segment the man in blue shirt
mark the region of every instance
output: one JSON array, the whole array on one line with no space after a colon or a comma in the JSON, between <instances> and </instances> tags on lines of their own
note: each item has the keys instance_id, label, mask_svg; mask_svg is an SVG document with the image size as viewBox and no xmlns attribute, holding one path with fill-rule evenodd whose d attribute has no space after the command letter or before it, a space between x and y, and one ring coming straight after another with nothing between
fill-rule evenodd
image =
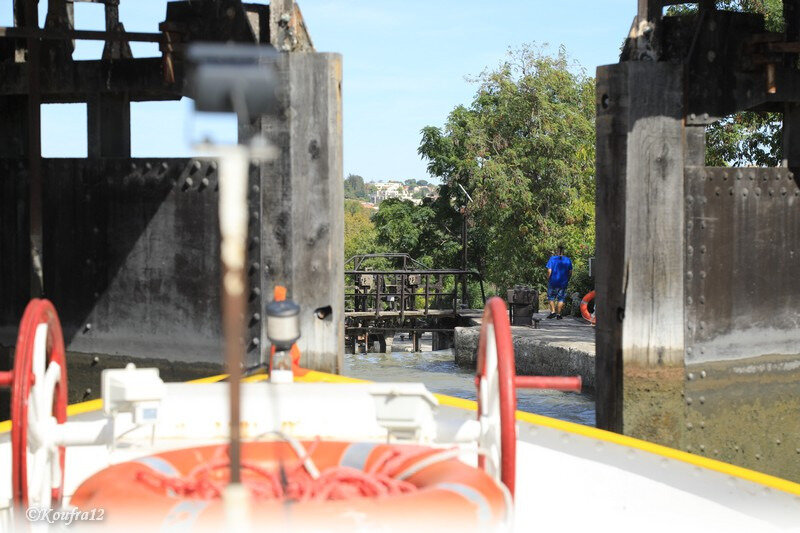
<instances>
[{"instance_id":1,"label":"man in blue shirt","mask_svg":"<svg viewBox=\"0 0 800 533\"><path fill-rule=\"evenodd\" d=\"M563 245L559 245L557 251L557 255L551 256L547 264L548 279L547 296L551 313L546 317L549 319L555 318L562 319L562 313L565 302L567 286L572 273L572 262L567 256L563 255L564 249Z\"/></svg>"}]
</instances>

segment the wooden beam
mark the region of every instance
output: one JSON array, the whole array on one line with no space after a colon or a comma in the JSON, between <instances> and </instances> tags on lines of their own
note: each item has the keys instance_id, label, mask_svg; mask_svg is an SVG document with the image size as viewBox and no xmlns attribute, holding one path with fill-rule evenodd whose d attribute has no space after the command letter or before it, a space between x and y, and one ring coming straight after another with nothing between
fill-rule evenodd
<instances>
[{"instance_id":1,"label":"wooden beam","mask_svg":"<svg viewBox=\"0 0 800 533\"><path fill-rule=\"evenodd\" d=\"M279 58L284 111L276 117L262 117L253 125L281 151L277 159L261 167L261 221L260 234L261 260L261 292L265 302L270 300L275 285L288 287L288 296L301 305L301 339L297 342L302 354L301 366L337 373L342 370L344 346L343 186L342 167L341 56L334 54L288 54ZM322 319L314 310L330 306L333 311ZM242 128L240 138L252 135L252 129ZM267 339L263 329L262 338Z\"/></svg>"},{"instance_id":2,"label":"wooden beam","mask_svg":"<svg viewBox=\"0 0 800 533\"><path fill-rule=\"evenodd\" d=\"M682 407L681 394L683 370L683 201L684 140L683 135L683 73L681 65L636 61L598 69L597 170L597 266L598 314L597 339L598 425L664 444L677 445L682 431L673 412ZM657 401L640 401L644 395L657 397Z\"/></svg>"},{"instance_id":3,"label":"wooden beam","mask_svg":"<svg viewBox=\"0 0 800 533\"><path fill-rule=\"evenodd\" d=\"M625 234L625 188L627 121L625 110L628 101L627 68L625 64L598 67L597 71L596 100L596 258L595 286L598 296L596 300L596 312L598 319L596 329L596 427L622 433L623 429L622 374L622 321L624 317L624 251L620 237Z\"/></svg>"},{"instance_id":4,"label":"wooden beam","mask_svg":"<svg viewBox=\"0 0 800 533\"><path fill-rule=\"evenodd\" d=\"M120 157L129 158L131 154L131 130L130 99L124 91L120 93L101 93L90 98L87 103L87 128L88 158L111 157Z\"/></svg>"},{"instance_id":5,"label":"wooden beam","mask_svg":"<svg viewBox=\"0 0 800 533\"><path fill-rule=\"evenodd\" d=\"M145 100L160 100L179 99L183 94L182 68L177 67L176 75L178 82L170 84L163 81L162 58L139 58L137 59L122 59L111 62L101 60L72 62L52 66L49 70L43 73L40 89L43 101L49 103L85 102L93 95L100 93L118 93L127 91L132 101ZM0 64L0 95L24 95L28 93L27 65L7 62Z\"/></svg>"},{"instance_id":6,"label":"wooden beam","mask_svg":"<svg viewBox=\"0 0 800 533\"><path fill-rule=\"evenodd\" d=\"M660 19L662 10L664 3L660 0L638 0L638 5L637 14L639 21L656 21Z\"/></svg>"},{"instance_id":7,"label":"wooden beam","mask_svg":"<svg viewBox=\"0 0 800 533\"><path fill-rule=\"evenodd\" d=\"M277 49L284 52L303 51L315 51L310 35L307 29L300 9L293 0L272 0L270 4L269 21L270 43Z\"/></svg>"},{"instance_id":8,"label":"wooden beam","mask_svg":"<svg viewBox=\"0 0 800 533\"><path fill-rule=\"evenodd\" d=\"M163 34L157 33L136 32L128 33L121 33L110 31L82 30L55 30L32 28L18 28L0 27L0 37L19 38L30 38L46 40L86 40L109 41L149 42L158 43L163 40Z\"/></svg>"},{"instance_id":9,"label":"wooden beam","mask_svg":"<svg viewBox=\"0 0 800 533\"><path fill-rule=\"evenodd\" d=\"M106 32L124 35L126 33L123 25L119 20L119 0L110 0L105 5L105 28ZM133 55L128 41L120 40L106 40L102 56L103 60L108 60L126 58L132 58Z\"/></svg>"}]
</instances>

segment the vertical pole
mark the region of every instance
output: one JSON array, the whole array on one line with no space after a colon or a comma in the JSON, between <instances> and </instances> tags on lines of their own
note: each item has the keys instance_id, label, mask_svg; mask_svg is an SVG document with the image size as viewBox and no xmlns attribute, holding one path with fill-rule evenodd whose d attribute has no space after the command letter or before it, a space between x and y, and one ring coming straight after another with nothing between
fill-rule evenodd
<instances>
[{"instance_id":1,"label":"vertical pole","mask_svg":"<svg viewBox=\"0 0 800 533\"><path fill-rule=\"evenodd\" d=\"M402 324L404 320L405 308L405 283L406 279L405 274L400 274L400 290L399 294L400 302L400 324Z\"/></svg>"},{"instance_id":2,"label":"vertical pole","mask_svg":"<svg viewBox=\"0 0 800 533\"><path fill-rule=\"evenodd\" d=\"M461 241L462 239L462 270L467 270L467 220L466 207L462 206L461 210L462 216Z\"/></svg>"},{"instance_id":3,"label":"vertical pole","mask_svg":"<svg viewBox=\"0 0 800 533\"><path fill-rule=\"evenodd\" d=\"M467 271L468 257L467 229L468 223L466 206L462 206L462 270ZM467 280L465 275L462 279L462 306L469 307Z\"/></svg>"},{"instance_id":4,"label":"vertical pole","mask_svg":"<svg viewBox=\"0 0 800 533\"><path fill-rule=\"evenodd\" d=\"M381 285L383 281L383 275L375 275L376 288L375 299L375 316L376 318L380 316L381 304Z\"/></svg>"},{"instance_id":5,"label":"vertical pole","mask_svg":"<svg viewBox=\"0 0 800 533\"><path fill-rule=\"evenodd\" d=\"M243 339L245 328L244 319L246 307L245 295L246 279L245 273L248 219L247 198L248 154L245 147L235 146L227 149L220 161L220 206L219 210L221 235L223 329L225 340L225 353L229 376L230 450L230 482L234 484L240 483L240 384L245 349Z\"/></svg>"},{"instance_id":6,"label":"vertical pole","mask_svg":"<svg viewBox=\"0 0 800 533\"><path fill-rule=\"evenodd\" d=\"M454 286L452 296L452 309L454 318L457 314L457 308L458 288L459 276L454 274Z\"/></svg>"},{"instance_id":7,"label":"vertical pole","mask_svg":"<svg viewBox=\"0 0 800 533\"><path fill-rule=\"evenodd\" d=\"M429 284L430 276L429 274L425 274L425 297L424 312L426 317L428 315L429 307Z\"/></svg>"},{"instance_id":8,"label":"vertical pole","mask_svg":"<svg viewBox=\"0 0 800 533\"><path fill-rule=\"evenodd\" d=\"M27 150L29 171L30 201L30 250L32 262L31 283L31 297L37 297L43 295L43 267L42 178L41 155L41 130L40 59L40 40L32 36L27 39L28 101L28 142ZM25 26L31 30L38 30L38 6L36 0L29 0L24 4L25 12Z\"/></svg>"},{"instance_id":9,"label":"vertical pole","mask_svg":"<svg viewBox=\"0 0 800 533\"><path fill-rule=\"evenodd\" d=\"M118 157L129 158L131 154L130 115L130 98L126 91L121 93L97 93L90 96L87 100L87 116L88 154L89 158ZM123 41L106 41L103 53L103 60L110 61L131 57L131 51L128 43ZM107 32L121 32L122 28L119 22L118 0L108 0L105 4L105 27Z\"/></svg>"}]
</instances>

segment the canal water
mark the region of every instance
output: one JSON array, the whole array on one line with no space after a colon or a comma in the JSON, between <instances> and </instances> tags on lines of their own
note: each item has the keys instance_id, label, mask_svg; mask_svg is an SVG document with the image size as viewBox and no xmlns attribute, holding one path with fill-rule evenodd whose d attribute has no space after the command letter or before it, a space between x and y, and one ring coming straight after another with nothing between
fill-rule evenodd
<instances>
[{"instance_id":1,"label":"canal water","mask_svg":"<svg viewBox=\"0 0 800 533\"><path fill-rule=\"evenodd\" d=\"M474 400L476 395L476 390L474 380L475 372L456 367L452 350L414 352L408 351L394 351L390 353L361 353L345 355L344 374L352 377L385 382L403 381L422 382L433 392ZM518 409L529 412L578 423L595 426L595 410L594 397L588 394L580 394L555 391L534 391L518 390Z\"/></svg>"}]
</instances>

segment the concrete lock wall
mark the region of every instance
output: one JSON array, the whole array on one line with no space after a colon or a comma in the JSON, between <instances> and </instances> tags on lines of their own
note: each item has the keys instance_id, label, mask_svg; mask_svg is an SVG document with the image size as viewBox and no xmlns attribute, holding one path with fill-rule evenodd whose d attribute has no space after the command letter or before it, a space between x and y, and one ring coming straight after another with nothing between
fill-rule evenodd
<instances>
[{"instance_id":1,"label":"concrete lock wall","mask_svg":"<svg viewBox=\"0 0 800 533\"><path fill-rule=\"evenodd\" d=\"M538 329L526 327L512 327L512 337L514 350L516 373L522 375L568 376L581 376L584 390L593 391L595 387L595 350L594 329L588 324L568 319L551 328L544 324ZM475 369L480 331L480 326L455 327L454 336L454 354L456 364L462 368Z\"/></svg>"}]
</instances>

